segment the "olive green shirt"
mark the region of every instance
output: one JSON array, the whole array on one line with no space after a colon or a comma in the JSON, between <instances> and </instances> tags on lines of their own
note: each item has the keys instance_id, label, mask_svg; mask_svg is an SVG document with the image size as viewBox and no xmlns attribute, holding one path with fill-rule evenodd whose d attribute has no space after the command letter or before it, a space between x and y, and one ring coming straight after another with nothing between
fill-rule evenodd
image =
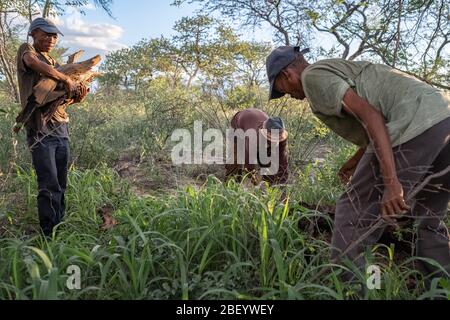
<instances>
[{"instance_id":1,"label":"olive green shirt","mask_svg":"<svg viewBox=\"0 0 450 320\"><path fill-rule=\"evenodd\" d=\"M387 66L363 61L348 61L341 59L326 59L318 62L307 67L302 74L302 83L304 91L314 114L336 133L345 139L362 147L369 146L369 141L366 131L359 121L345 112L342 105L343 98L348 89L352 88L361 97L383 114L393 147L403 144L419 135L438 123L450 117L450 96L448 92L437 89L398 70ZM373 150L369 147L369 151Z\"/></svg>"}]
</instances>

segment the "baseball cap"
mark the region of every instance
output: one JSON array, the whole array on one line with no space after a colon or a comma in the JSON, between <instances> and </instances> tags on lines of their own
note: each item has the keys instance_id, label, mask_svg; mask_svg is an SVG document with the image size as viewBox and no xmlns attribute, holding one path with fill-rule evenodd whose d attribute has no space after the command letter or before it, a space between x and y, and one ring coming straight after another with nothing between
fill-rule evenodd
<instances>
[{"instance_id":1,"label":"baseball cap","mask_svg":"<svg viewBox=\"0 0 450 320\"><path fill-rule=\"evenodd\" d=\"M44 18L40 17L33 20L30 25L28 32L29 35L31 35L31 32L37 29L40 29L47 33L49 33L60 34L64 36L62 32L58 29L54 22L46 18Z\"/></svg>"},{"instance_id":2,"label":"baseball cap","mask_svg":"<svg viewBox=\"0 0 450 320\"><path fill-rule=\"evenodd\" d=\"M268 57L266 61L266 65L267 73L270 85L270 90L269 99L277 99L286 95L274 89L274 83L278 75L281 71L295 60L298 53L305 54L311 50L308 48L300 51L300 47L296 46L281 46L272 51L272 52Z\"/></svg>"},{"instance_id":3,"label":"baseball cap","mask_svg":"<svg viewBox=\"0 0 450 320\"><path fill-rule=\"evenodd\" d=\"M283 120L279 117L272 117L265 121L260 131L263 136L269 141L279 143L286 141L288 138L288 133L285 127ZM273 131L278 133L278 135L272 135Z\"/></svg>"}]
</instances>

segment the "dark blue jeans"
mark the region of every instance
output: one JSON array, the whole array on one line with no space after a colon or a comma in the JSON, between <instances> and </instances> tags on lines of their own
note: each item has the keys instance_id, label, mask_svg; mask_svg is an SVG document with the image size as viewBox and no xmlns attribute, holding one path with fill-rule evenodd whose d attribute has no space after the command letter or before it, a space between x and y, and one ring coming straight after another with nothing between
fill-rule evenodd
<instances>
[{"instance_id":1,"label":"dark blue jeans","mask_svg":"<svg viewBox=\"0 0 450 320\"><path fill-rule=\"evenodd\" d=\"M53 228L61 222L64 216L65 210L65 192L67 185L67 179L69 155L70 152L68 139L49 136L40 141L30 144L30 148L32 156L32 162L37 175L38 189L38 194L37 198L40 226L45 236L51 236Z\"/></svg>"}]
</instances>

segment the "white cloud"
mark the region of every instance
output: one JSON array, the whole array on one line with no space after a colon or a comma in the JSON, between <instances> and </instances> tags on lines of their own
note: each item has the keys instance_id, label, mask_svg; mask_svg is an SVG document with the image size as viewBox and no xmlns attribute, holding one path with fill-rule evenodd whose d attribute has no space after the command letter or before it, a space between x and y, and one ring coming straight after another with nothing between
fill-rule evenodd
<instances>
[{"instance_id":1,"label":"white cloud","mask_svg":"<svg viewBox=\"0 0 450 320\"><path fill-rule=\"evenodd\" d=\"M69 52L74 52L81 49L85 50L87 56L92 56L98 54L105 55L109 52L128 47L119 41L124 31L120 26L108 23L93 23L84 21L81 14L76 11L71 11L68 15L54 19L54 20L64 35L59 42L61 46L69 48ZM86 7L87 10L94 9L90 7Z\"/></svg>"}]
</instances>

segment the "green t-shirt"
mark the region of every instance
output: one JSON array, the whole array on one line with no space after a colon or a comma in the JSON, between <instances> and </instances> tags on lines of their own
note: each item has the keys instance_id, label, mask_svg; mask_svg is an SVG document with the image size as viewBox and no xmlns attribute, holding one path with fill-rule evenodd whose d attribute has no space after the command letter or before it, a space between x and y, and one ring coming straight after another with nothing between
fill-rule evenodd
<instances>
[{"instance_id":1,"label":"green t-shirt","mask_svg":"<svg viewBox=\"0 0 450 320\"><path fill-rule=\"evenodd\" d=\"M438 123L450 117L450 96L448 92L437 89L398 70L384 65L361 61L348 61L341 59L326 59L318 62L307 67L302 74L302 83L304 91L314 114L336 133L345 139L362 147L370 146L366 131L359 121L345 112L342 106L343 97L348 89L352 88L361 97L383 114L393 147L400 145L416 137ZM369 147L369 151L373 150Z\"/></svg>"}]
</instances>

